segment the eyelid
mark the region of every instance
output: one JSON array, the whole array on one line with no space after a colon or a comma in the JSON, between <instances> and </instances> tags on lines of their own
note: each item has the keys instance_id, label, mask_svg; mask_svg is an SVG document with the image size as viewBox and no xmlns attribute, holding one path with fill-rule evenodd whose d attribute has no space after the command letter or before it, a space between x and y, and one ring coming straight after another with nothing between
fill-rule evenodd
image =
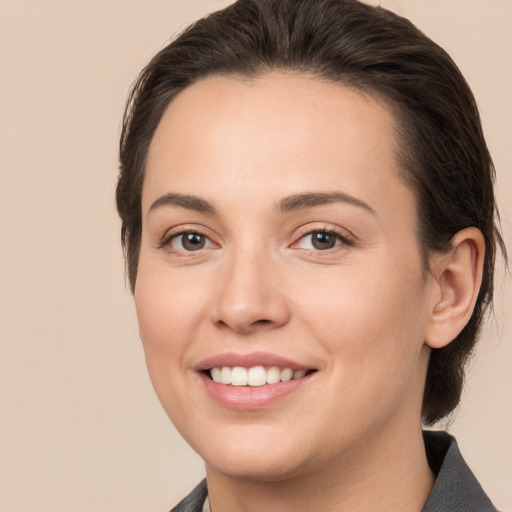
<instances>
[{"instance_id":1,"label":"eyelid","mask_svg":"<svg viewBox=\"0 0 512 512\"><path fill-rule=\"evenodd\" d=\"M179 225L167 230L158 242L157 247L159 249L168 248L170 252L177 254L192 254L196 252L200 252L205 249L209 249L213 246L218 246L218 245L207 232L208 230L196 225ZM191 233L198 234L205 237L210 242L210 246L196 251L180 251L171 246L171 242L174 238Z\"/></svg>"},{"instance_id":2,"label":"eyelid","mask_svg":"<svg viewBox=\"0 0 512 512\"><path fill-rule=\"evenodd\" d=\"M308 225L301 227L294 236L294 241L291 245L292 249L305 237L314 233L322 233L322 232L336 236L344 246L353 246L356 242L356 237L345 229L340 228L330 225L329 226L325 225L312 226L309 223ZM321 251L316 249L315 252L321 252L328 253L335 250L339 250L339 246L335 246L335 247Z\"/></svg>"},{"instance_id":3,"label":"eyelid","mask_svg":"<svg viewBox=\"0 0 512 512\"><path fill-rule=\"evenodd\" d=\"M173 227L167 230L157 243L157 249L168 248L169 251L180 255L191 255L202 252L208 249L219 247L219 245L209 233L209 230L199 225L191 224L193 225L181 225ZM341 241L341 245L346 247L355 245L357 240L355 236L347 230L336 226L321 224L315 226L310 223L297 229L293 237L294 241L289 246L294 249L303 238L314 233L324 232L336 236L339 241ZM171 247L171 240L188 233L196 233L206 238L210 244L209 246L195 251L181 251ZM330 249L322 250L314 250L314 252L319 252L328 253L336 250L340 250L340 246L338 245Z\"/></svg>"}]
</instances>

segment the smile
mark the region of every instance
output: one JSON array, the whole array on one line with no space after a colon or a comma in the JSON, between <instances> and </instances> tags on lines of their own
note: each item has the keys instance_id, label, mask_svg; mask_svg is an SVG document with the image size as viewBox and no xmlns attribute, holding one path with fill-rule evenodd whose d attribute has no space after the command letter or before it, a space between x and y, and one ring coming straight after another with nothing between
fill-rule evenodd
<instances>
[{"instance_id":1,"label":"smile","mask_svg":"<svg viewBox=\"0 0 512 512\"><path fill-rule=\"evenodd\" d=\"M311 382L315 381L319 370L306 364L273 354L260 352L255 352L248 354L224 353L215 355L204 360L195 367L195 373L200 379L208 396L215 402L225 408L240 411L262 410L272 406L282 400L297 393Z\"/></svg>"},{"instance_id":2,"label":"smile","mask_svg":"<svg viewBox=\"0 0 512 512\"><path fill-rule=\"evenodd\" d=\"M248 368L240 366L230 367L228 366L216 367L209 369L209 376L214 382L227 385L256 387L275 384L282 382L287 382L294 379L301 379L309 372L304 369L298 370L294 370L290 368L280 368L276 366L266 367L259 365Z\"/></svg>"}]
</instances>

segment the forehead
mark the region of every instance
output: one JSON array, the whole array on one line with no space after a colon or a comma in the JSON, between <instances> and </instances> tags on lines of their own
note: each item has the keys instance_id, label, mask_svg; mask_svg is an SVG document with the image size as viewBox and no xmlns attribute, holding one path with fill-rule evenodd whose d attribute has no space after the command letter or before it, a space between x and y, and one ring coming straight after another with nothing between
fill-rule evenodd
<instances>
[{"instance_id":1,"label":"forehead","mask_svg":"<svg viewBox=\"0 0 512 512\"><path fill-rule=\"evenodd\" d=\"M150 146L150 160L167 152L173 145L173 136L179 137L175 145L180 145L188 137L222 145L226 136L230 136L230 146L239 141L248 151L247 138L257 143L271 136L278 136L279 143L287 140L291 143L307 137L310 147L323 141L325 146L332 143L348 142L363 135L367 138L367 150L375 148L375 143L381 142L380 150L394 151L394 128L395 120L387 104L376 95L370 95L338 83L328 82L313 75L278 71L272 71L251 79L232 76L214 76L198 81L179 93L169 104L156 131Z\"/></svg>"},{"instance_id":2,"label":"forehead","mask_svg":"<svg viewBox=\"0 0 512 512\"><path fill-rule=\"evenodd\" d=\"M317 191L338 188L363 200L367 197L379 201L385 189L389 201L397 200L396 193L403 193L396 156L395 120L388 106L378 98L336 83L331 83L309 75L279 72L271 72L250 80L223 76L204 79L185 89L169 104L155 133L149 151L143 197L143 208L147 211L149 201L168 188L175 192L192 193L192 186L204 195L235 193L238 197L260 195L264 197L282 191L289 195L302 192L304 188Z\"/></svg>"}]
</instances>

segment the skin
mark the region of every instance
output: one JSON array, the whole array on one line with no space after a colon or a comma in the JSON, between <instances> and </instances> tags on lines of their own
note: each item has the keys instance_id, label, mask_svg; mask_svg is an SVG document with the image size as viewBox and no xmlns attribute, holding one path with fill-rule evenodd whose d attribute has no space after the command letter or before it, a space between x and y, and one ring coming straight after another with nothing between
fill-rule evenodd
<instances>
[{"instance_id":1,"label":"skin","mask_svg":"<svg viewBox=\"0 0 512 512\"><path fill-rule=\"evenodd\" d=\"M305 75L272 72L248 82L230 77L209 78L192 85L170 103L151 142L143 191L143 229L135 297L140 330L150 376L162 405L181 434L205 461L213 511L382 510L421 510L433 484L421 436L421 402L430 348L448 343L464 323L474 301L483 249L476 233L465 233L456 242L457 252L432 260L432 274L423 269L415 229L417 216L415 198L399 177L392 115L384 103L349 88ZM296 391L264 408L246 411L226 408L211 398L196 367L203 359L227 352L241 354L264 352L284 357L316 370ZM341 194L335 201L286 209L286 198L312 193ZM327 251L314 248L309 232L338 232L335 246ZM203 249L186 251L179 233L194 232L205 235ZM469 269L463 312L457 277ZM162 200L168 193L196 197L201 203Z\"/></svg>"}]
</instances>

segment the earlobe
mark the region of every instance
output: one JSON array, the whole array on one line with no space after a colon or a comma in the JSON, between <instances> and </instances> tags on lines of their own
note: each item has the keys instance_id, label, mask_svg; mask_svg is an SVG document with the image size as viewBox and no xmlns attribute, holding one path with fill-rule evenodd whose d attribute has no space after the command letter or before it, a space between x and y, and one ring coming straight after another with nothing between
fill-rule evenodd
<instances>
[{"instance_id":1,"label":"earlobe","mask_svg":"<svg viewBox=\"0 0 512 512\"><path fill-rule=\"evenodd\" d=\"M451 249L446 253L437 257L432 264L432 271L436 280L437 292L435 296L435 302L432 306L425 341L430 348L441 348L447 345L457 337L471 317L477 299L481 284L485 251L485 242L482 234L477 228L467 228L457 233L453 238Z\"/></svg>"}]
</instances>

